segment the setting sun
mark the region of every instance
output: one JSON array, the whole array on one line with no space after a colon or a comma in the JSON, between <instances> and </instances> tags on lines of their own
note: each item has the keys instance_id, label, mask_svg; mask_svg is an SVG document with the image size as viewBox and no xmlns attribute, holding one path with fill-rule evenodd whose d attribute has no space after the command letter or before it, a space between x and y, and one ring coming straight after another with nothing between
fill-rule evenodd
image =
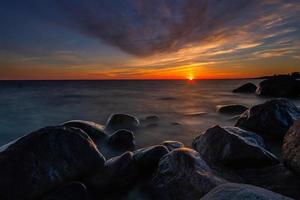
<instances>
[{"instance_id":1,"label":"setting sun","mask_svg":"<svg viewBox=\"0 0 300 200\"><path fill-rule=\"evenodd\" d=\"M193 75L189 75L188 80L192 81L194 79Z\"/></svg>"}]
</instances>

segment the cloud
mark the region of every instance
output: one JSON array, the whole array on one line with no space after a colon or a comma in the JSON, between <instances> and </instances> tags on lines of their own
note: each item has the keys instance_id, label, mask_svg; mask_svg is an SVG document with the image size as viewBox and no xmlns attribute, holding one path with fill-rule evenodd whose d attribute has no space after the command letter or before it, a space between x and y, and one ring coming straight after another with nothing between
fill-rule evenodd
<instances>
[{"instance_id":1,"label":"cloud","mask_svg":"<svg viewBox=\"0 0 300 200\"><path fill-rule=\"evenodd\" d=\"M108 44L116 47L130 54L138 56L147 56L159 53L172 52L177 51L187 46L192 45L233 33L237 29L256 19L258 13L263 13L266 6L271 7L279 1L243 0L152 0L116 0L112 1L100 0L76 0L72 1L66 0L57 0L56 4L60 17L53 17L56 22L73 29L83 34L100 40Z\"/></svg>"}]
</instances>

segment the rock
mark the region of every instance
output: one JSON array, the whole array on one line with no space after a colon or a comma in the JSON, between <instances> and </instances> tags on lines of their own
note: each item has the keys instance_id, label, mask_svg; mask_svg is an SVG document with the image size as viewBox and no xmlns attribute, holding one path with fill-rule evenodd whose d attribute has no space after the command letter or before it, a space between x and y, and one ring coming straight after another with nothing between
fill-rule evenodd
<instances>
[{"instance_id":1,"label":"rock","mask_svg":"<svg viewBox=\"0 0 300 200\"><path fill-rule=\"evenodd\" d=\"M96 170L104 166L105 159L98 150L93 142L87 134L83 130L61 126L47 127L31 133L1 148L0 155L0 197L4 200L37 199L55 189L59 186L71 180L78 180L83 177L87 176Z\"/></svg>"},{"instance_id":2,"label":"rock","mask_svg":"<svg viewBox=\"0 0 300 200\"><path fill-rule=\"evenodd\" d=\"M73 120L65 122L61 125L71 127L78 128L82 130L88 134L95 143L98 143L106 140L108 137L104 130L104 126L101 125L94 122L89 121L77 120Z\"/></svg>"},{"instance_id":3,"label":"rock","mask_svg":"<svg viewBox=\"0 0 300 200\"><path fill-rule=\"evenodd\" d=\"M203 196L216 186L225 182L224 180L214 175L210 169L205 162L196 151L186 148L179 148L169 153L162 158L159 163L158 169L152 181L153 189L155 195L155 199L162 199L169 200L173 199L182 200L197 200Z\"/></svg>"},{"instance_id":4,"label":"rock","mask_svg":"<svg viewBox=\"0 0 300 200\"><path fill-rule=\"evenodd\" d=\"M300 89L299 84L300 86L300 81L292 78L273 78L262 81L260 84L256 92L258 96L262 96L281 97L296 97L300 95Z\"/></svg>"},{"instance_id":5,"label":"rock","mask_svg":"<svg viewBox=\"0 0 300 200\"><path fill-rule=\"evenodd\" d=\"M226 127L214 126L205 132L194 139L193 144L193 148L197 150L200 154L208 163L217 165L223 167L234 169L247 168L259 168L276 164L279 162L275 155L266 150L262 138L254 133L250 132L234 127Z\"/></svg>"},{"instance_id":6,"label":"rock","mask_svg":"<svg viewBox=\"0 0 300 200\"><path fill-rule=\"evenodd\" d=\"M105 129L107 132L112 133L118 130L123 129L129 130L132 131L137 130L135 129L139 128L140 124L139 120L135 117L130 115L124 114L112 114L107 121Z\"/></svg>"},{"instance_id":7,"label":"rock","mask_svg":"<svg viewBox=\"0 0 300 200\"><path fill-rule=\"evenodd\" d=\"M255 84L251 83L247 83L233 90L233 93L255 93L255 92L257 88Z\"/></svg>"},{"instance_id":8,"label":"rock","mask_svg":"<svg viewBox=\"0 0 300 200\"><path fill-rule=\"evenodd\" d=\"M219 106L217 107L217 111L222 114L237 115L241 114L247 110L248 108L242 105L238 105L232 104L234 105L229 105Z\"/></svg>"},{"instance_id":9,"label":"rock","mask_svg":"<svg viewBox=\"0 0 300 200\"><path fill-rule=\"evenodd\" d=\"M223 184L215 188L202 198L200 199L203 200L255 200L292 200L292 199L262 188L250 185L243 184L227 183L228 184Z\"/></svg>"},{"instance_id":10,"label":"rock","mask_svg":"<svg viewBox=\"0 0 300 200\"><path fill-rule=\"evenodd\" d=\"M235 172L243 179L243 183L245 183L261 187L281 194L287 196L297 199L300 199L300 176L287 169L283 164L279 164L272 166L268 167L259 169L251 169L235 170Z\"/></svg>"},{"instance_id":11,"label":"rock","mask_svg":"<svg viewBox=\"0 0 300 200\"><path fill-rule=\"evenodd\" d=\"M290 101L286 99L274 99L258 105L252 107L242 114L235 125L236 126L248 130L252 131L262 136L267 139L278 139L282 140L287 131L296 119L300 117L300 112L296 106Z\"/></svg>"},{"instance_id":12,"label":"rock","mask_svg":"<svg viewBox=\"0 0 300 200\"><path fill-rule=\"evenodd\" d=\"M165 146L169 151L173 151L172 150L184 147L184 144L180 142L176 141L164 141L161 145Z\"/></svg>"},{"instance_id":13,"label":"rock","mask_svg":"<svg viewBox=\"0 0 300 200\"><path fill-rule=\"evenodd\" d=\"M56 191L47 196L48 197L43 198L43 200L88 200L88 194L85 185L79 182L72 182L62 187Z\"/></svg>"},{"instance_id":14,"label":"rock","mask_svg":"<svg viewBox=\"0 0 300 200\"><path fill-rule=\"evenodd\" d=\"M102 195L112 193L119 193L119 195L126 192L134 186L137 181L138 174L132 152L127 152L119 156L107 160L103 169L99 169L93 176L91 176L87 182L89 187L93 188L96 192Z\"/></svg>"},{"instance_id":15,"label":"rock","mask_svg":"<svg viewBox=\"0 0 300 200\"><path fill-rule=\"evenodd\" d=\"M133 159L134 157L135 162L136 162L140 172L145 176L152 175L157 168L159 162L161 158L169 152L167 148L165 146L161 145L155 145L157 146L153 146L140 149L134 152Z\"/></svg>"},{"instance_id":16,"label":"rock","mask_svg":"<svg viewBox=\"0 0 300 200\"><path fill-rule=\"evenodd\" d=\"M288 131L284 138L282 150L283 156L283 160L286 166L292 170L300 174L300 120L296 120L293 125Z\"/></svg>"},{"instance_id":17,"label":"rock","mask_svg":"<svg viewBox=\"0 0 300 200\"><path fill-rule=\"evenodd\" d=\"M132 131L125 130L123 129L119 130L114 133L109 137L108 144L117 149L128 150L134 150L136 144L135 139L135 137Z\"/></svg>"}]
</instances>

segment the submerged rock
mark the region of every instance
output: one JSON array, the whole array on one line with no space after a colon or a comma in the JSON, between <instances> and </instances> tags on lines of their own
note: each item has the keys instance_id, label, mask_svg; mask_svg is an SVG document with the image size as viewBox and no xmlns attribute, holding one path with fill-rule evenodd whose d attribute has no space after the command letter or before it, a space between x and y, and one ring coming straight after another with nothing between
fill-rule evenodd
<instances>
[{"instance_id":1,"label":"submerged rock","mask_svg":"<svg viewBox=\"0 0 300 200\"><path fill-rule=\"evenodd\" d=\"M205 161L201 159L200 155L195 151L185 148L181 148L172 151L166 155L160 160L159 164L158 169L152 181L153 188L155 196L155 199L159 199L172 200L170 199L185 200L187 199L192 200L197 200L203 196L207 193L212 189L218 185L224 183L224 180L215 176L208 166L206 165Z\"/></svg>"},{"instance_id":2,"label":"submerged rock","mask_svg":"<svg viewBox=\"0 0 300 200\"><path fill-rule=\"evenodd\" d=\"M127 152L119 156L114 157L106 161L104 168L100 168L93 176L91 176L87 182L89 187L93 188L97 193L104 195L110 193L117 193L120 195L125 192L126 192L134 186L137 181L138 174L132 152Z\"/></svg>"},{"instance_id":3,"label":"submerged rock","mask_svg":"<svg viewBox=\"0 0 300 200\"><path fill-rule=\"evenodd\" d=\"M296 97L300 95L300 81L297 80L292 78L273 78L271 79L265 80L260 83L258 88L256 92L258 96L263 96L282 97Z\"/></svg>"},{"instance_id":4,"label":"submerged rock","mask_svg":"<svg viewBox=\"0 0 300 200\"><path fill-rule=\"evenodd\" d=\"M87 134L81 130L62 126L56 126L54 127L47 127L31 133L1 148L0 153L0 197L4 200L18 200L22 199L26 200L39 198L43 195L55 189L59 186L71 180L77 180L94 172L95 170L104 166L105 159L98 150L93 142Z\"/></svg>"},{"instance_id":5,"label":"submerged rock","mask_svg":"<svg viewBox=\"0 0 300 200\"><path fill-rule=\"evenodd\" d=\"M166 147L167 147L168 150L171 151L175 149L182 148L184 147L184 144L180 142L176 141L165 141L161 144Z\"/></svg>"},{"instance_id":6,"label":"submerged rock","mask_svg":"<svg viewBox=\"0 0 300 200\"><path fill-rule=\"evenodd\" d=\"M275 155L266 150L262 138L254 133L250 132L234 127L225 127L215 126L207 130L205 133L204 133L195 138L193 142L193 146L208 163L229 168L237 169L240 168L258 168L273 165L279 162Z\"/></svg>"},{"instance_id":7,"label":"submerged rock","mask_svg":"<svg viewBox=\"0 0 300 200\"><path fill-rule=\"evenodd\" d=\"M137 130L135 129L139 128L140 124L139 120L135 117L130 115L124 114L112 114L107 121L105 129L107 132L112 133L118 130L123 129L129 130L132 131Z\"/></svg>"},{"instance_id":8,"label":"submerged rock","mask_svg":"<svg viewBox=\"0 0 300 200\"><path fill-rule=\"evenodd\" d=\"M85 185L79 182L72 182L62 187L56 191L47 196L48 197L43 198L43 200L88 200L88 194Z\"/></svg>"},{"instance_id":9,"label":"submerged rock","mask_svg":"<svg viewBox=\"0 0 300 200\"><path fill-rule=\"evenodd\" d=\"M233 90L233 93L255 93L255 92L257 88L255 84L251 83L247 83Z\"/></svg>"},{"instance_id":10,"label":"submerged rock","mask_svg":"<svg viewBox=\"0 0 300 200\"><path fill-rule=\"evenodd\" d=\"M65 122L61 125L71 127L78 128L82 130L88 134L95 143L101 142L107 139L108 137L104 130L104 126L101 125L94 122L89 121L77 120L73 120Z\"/></svg>"},{"instance_id":11,"label":"submerged rock","mask_svg":"<svg viewBox=\"0 0 300 200\"><path fill-rule=\"evenodd\" d=\"M202 198L200 199L203 200L255 200L292 200L292 199L262 188L250 185L243 184L227 183L228 184L223 184L215 188Z\"/></svg>"},{"instance_id":12,"label":"submerged rock","mask_svg":"<svg viewBox=\"0 0 300 200\"><path fill-rule=\"evenodd\" d=\"M108 142L109 145L117 149L128 150L134 150L136 144L135 141L135 137L132 131L126 130L122 129L124 130L119 130L114 133L109 137Z\"/></svg>"},{"instance_id":13,"label":"submerged rock","mask_svg":"<svg viewBox=\"0 0 300 200\"><path fill-rule=\"evenodd\" d=\"M140 149L134 152L134 153L133 157L141 173L142 174L147 176L152 174L157 168L159 162L161 158L169 152L167 148L165 146L161 145L155 145L157 146L153 146Z\"/></svg>"},{"instance_id":14,"label":"submerged rock","mask_svg":"<svg viewBox=\"0 0 300 200\"><path fill-rule=\"evenodd\" d=\"M300 117L300 112L296 106L290 101L286 99L274 99L276 100L271 100L261 104L252 107L242 114L238 120L235 126L248 130L252 131L259 134L265 138L271 138L275 139L277 138L282 139L291 125L292 125L295 120Z\"/></svg>"},{"instance_id":15,"label":"submerged rock","mask_svg":"<svg viewBox=\"0 0 300 200\"><path fill-rule=\"evenodd\" d=\"M236 115L242 114L242 113L248 109L248 108L242 105L238 105L234 104L232 105L228 105L218 106L217 109L218 112L223 114Z\"/></svg>"},{"instance_id":16,"label":"submerged rock","mask_svg":"<svg viewBox=\"0 0 300 200\"><path fill-rule=\"evenodd\" d=\"M289 167L292 170L300 174L300 120L296 120L293 125L288 131L284 138L283 147L282 149L283 153L283 158L284 162L288 168Z\"/></svg>"}]
</instances>

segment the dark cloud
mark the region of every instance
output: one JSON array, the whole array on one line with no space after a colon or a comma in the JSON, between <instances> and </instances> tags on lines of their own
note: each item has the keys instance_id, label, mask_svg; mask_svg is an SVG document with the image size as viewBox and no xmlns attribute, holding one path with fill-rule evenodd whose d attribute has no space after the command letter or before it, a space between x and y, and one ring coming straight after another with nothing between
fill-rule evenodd
<instances>
[{"instance_id":1,"label":"dark cloud","mask_svg":"<svg viewBox=\"0 0 300 200\"><path fill-rule=\"evenodd\" d=\"M178 50L191 43L200 42L210 37L216 37L225 32L225 25L234 21L246 21L239 13L248 9L252 6L261 1L253 0L183 0L116 0L112 1L100 0L75 0L73 1L65 0L56 1L60 17L51 16L59 23L72 28L82 33L99 39L107 44L115 46L128 53L140 56L146 56L161 52L172 51Z\"/></svg>"}]
</instances>

